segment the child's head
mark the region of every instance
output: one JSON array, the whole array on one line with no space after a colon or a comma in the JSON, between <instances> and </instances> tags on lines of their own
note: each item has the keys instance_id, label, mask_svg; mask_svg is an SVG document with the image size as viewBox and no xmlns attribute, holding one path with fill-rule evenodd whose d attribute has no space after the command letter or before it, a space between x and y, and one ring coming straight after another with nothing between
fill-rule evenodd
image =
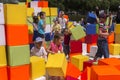
<instances>
[{"instance_id":1,"label":"child's head","mask_svg":"<svg viewBox=\"0 0 120 80\"><path fill-rule=\"evenodd\" d=\"M60 17L64 17L64 11L60 11L59 14Z\"/></svg>"},{"instance_id":2,"label":"child's head","mask_svg":"<svg viewBox=\"0 0 120 80\"><path fill-rule=\"evenodd\" d=\"M33 16L33 23L38 24L38 22L39 20L37 16Z\"/></svg>"},{"instance_id":3,"label":"child's head","mask_svg":"<svg viewBox=\"0 0 120 80\"><path fill-rule=\"evenodd\" d=\"M64 29L64 34L67 35L69 34L69 29L67 28Z\"/></svg>"},{"instance_id":4,"label":"child's head","mask_svg":"<svg viewBox=\"0 0 120 80\"><path fill-rule=\"evenodd\" d=\"M54 24L59 24L59 20L57 19L53 19Z\"/></svg>"},{"instance_id":5,"label":"child's head","mask_svg":"<svg viewBox=\"0 0 120 80\"><path fill-rule=\"evenodd\" d=\"M100 14L99 19L100 17L100 21L104 23L105 21L106 23L106 19L107 17L105 13L101 13L103 14Z\"/></svg>"},{"instance_id":6,"label":"child's head","mask_svg":"<svg viewBox=\"0 0 120 80\"><path fill-rule=\"evenodd\" d=\"M61 45L63 41L63 35L58 33L59 34L55 34L54 37L54 39L53 40L56 45Z\"/></svg>"},{"instance_id":7,"label":"child's head","mask_svg":"<svg viewBox=\"0 0 120 80\"><path fill-rule=\"evenodd\" d=\"M35 39L34 45L35 43L35 48L36 46L39 50L42 45L42 41L43 42L42 38L38 37Z\"/></svg>"},{"instance_id":8,"label":"child's head","mask_svg":"<svg viewBox=\"0 0 120 80\"><path fill-rule=\"evenodd\" d=\"M41 19L45 19L46 17L46 13L44 12L40 12L38 15Z\"/></svg>"}]
</instances>

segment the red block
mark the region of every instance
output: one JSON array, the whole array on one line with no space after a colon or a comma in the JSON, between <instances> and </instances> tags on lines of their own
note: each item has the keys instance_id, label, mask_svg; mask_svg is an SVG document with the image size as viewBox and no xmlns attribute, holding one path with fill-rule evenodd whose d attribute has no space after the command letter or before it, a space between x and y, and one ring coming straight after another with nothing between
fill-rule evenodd
<instances>
[{"instance_id":1,"label":"red block","mask_svg":"<svg viewBox=\"0 0 120 80\"><path fill-rule=\"evenodd\" d=\"M92 63L96 61L92 60L89 60L91 61L86 61L83 63L83 67L84 71L87 67L90 67L94 64Z\"/></svg>"},{"instance_id":2,"label":"red block","mask_svg":"<svg viewBox=\"0 0 120 80\"><path fill-rule=\"evenodd\" d=\"M70 43L71 49L71 53L82 53L82 43L79 39L78 41L72 40Z\"/></svg>"},{"instance_id":3,"label":"red block","mask_svg":"<svg viewBox=\"0 0 120 80\"><path fill-rule=\"evenodd\" d=\"M96 34L94 35L87 35L85 39L85 42L88 44L97 43L98 35Z\"/></svg>"},{"instance_id":4,"label":"red block","mask_svg":"<svg viewBox=\"0 0 120 80\"><path fill-rule=\"evenodd\" d=\"M33 34L29 34L29 44L32 44L33 42Z\"/></svg>"},{"instance_id":5,"label":"red block","mask_svg":"<svg viewBox=\"0 0 120 80\"><path fill-rule=\"evenodd\" d=\"M83 72L81 75L81 80L90 80L91 76L91 67L87 67Z\"/></svg>"},{"instance_id":6,"label":"red block","mask_svg":"<svg viewBox=\"0 0 120 80\"><path fill-rule=\"evenodd\" d=\"M38 7L48 7L48 1L39 1L38 3Z\"/></svg>"},{"instance_id":7,"label":"red block","mask_svg":"<svg viewBox=\"0 0 120 80\"><path fill-rule=\"evenodd\" d=\"M7 71L7 67L0 67L0 80L8 80Z\"/></svg>"},{"instance_id":8,"label":"red block","mask_svg":"<svg viewBox=\"0 0 120 80\"><path fill-rule=\"evenodd\" d=\"M68 76L67 75L66 80L79 80L77 78L73 78L73 77Z\"/></svg>"},{"instance_id":9,"label":"red block","mask_svg":"<svg viewBox=\"0 0 120 80\"><path fill-rule=\"evenodd\" d=\"M9 80L30 80L30 66L28 65L22 65L22 66L8 67L8 76Z\"/></svg>"}]
</instances>

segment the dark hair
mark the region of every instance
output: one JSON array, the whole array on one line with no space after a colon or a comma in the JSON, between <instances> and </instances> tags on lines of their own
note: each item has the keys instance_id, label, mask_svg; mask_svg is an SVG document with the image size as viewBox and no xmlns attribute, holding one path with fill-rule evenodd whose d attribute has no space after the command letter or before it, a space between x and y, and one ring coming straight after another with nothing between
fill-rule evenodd
<instances>
[{"instance_id":1,"label":"dark hair","mask_svg":"<svg viewBox=\"0 0 120 80\"><path fill-rule=\"evenodd\" d=\"M46 13L44 12L39 12L38 15L40 17L44 15Z\"/></svg>"},{"instance_id":2,"label":"dark hair","mask_svg":"<svg viewBox=\"0 0 120 80\"><path fill-rule=\"evenodd\" d=\"M54 40L57 40L61 38L62 35L63 37L63 34L58 33L54 35Z\"/></svg>"},{"instance_id":3,"label":"dark hair","mask_svg":"<svg viewBox=\"0 0 120 80\"><path fill-rule=\"evenodd\" d=\"M38 24L38 22L39 20L37 16L33 16L33 23Z\"/></svg>"}]
</instances>

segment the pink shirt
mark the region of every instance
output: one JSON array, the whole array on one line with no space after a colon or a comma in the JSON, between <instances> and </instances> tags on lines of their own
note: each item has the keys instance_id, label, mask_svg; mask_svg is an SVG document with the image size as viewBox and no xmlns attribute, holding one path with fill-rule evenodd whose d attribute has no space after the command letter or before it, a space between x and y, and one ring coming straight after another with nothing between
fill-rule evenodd
<instances>
[{"instance_id":1,"label":"pink shirt","mask_svg":"<svg viewBox=\"0 0 120 80\"><path fill-rule=\"evenodd\" d=\"M51 49L50 50L56 53L58 53L58 51L62 51L62 44L59 46L58 46L53 42L51 42L50 45Z\"/></svg>"}]
</instances>

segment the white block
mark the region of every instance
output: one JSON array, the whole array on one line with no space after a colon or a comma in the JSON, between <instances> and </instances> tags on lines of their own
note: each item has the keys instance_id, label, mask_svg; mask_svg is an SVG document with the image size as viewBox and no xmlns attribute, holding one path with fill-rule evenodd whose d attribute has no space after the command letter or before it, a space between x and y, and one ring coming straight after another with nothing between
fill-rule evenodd
<instances>
[{"instance_id":1,"label":"white block","mask_svg":"<svg viewBox=\"0 0 120 80\"><path fill-rule=\"evenodd\" d=\"M83 55L87 53L87 44L86 43L82 43L82 53Z\"/></svg>"},{"instance_id":2,"label":"white block","mask_svg":"<svg viewBox=\"0 0 120 80\"><path fill-rule=\"evenodd\" d=\"M38 13L42 11L43 10L39 7L34 7L34 12L36 17Z\"/></svg>"},{"instance_id":3,"label":"white block","mask_svg":"<svg viewBox=\"0 0 120 80\"><path fill-rule=\"evenodd\" d=\"M38 1L32 1L31 0L30 5L31 8L38 7Z\"/></svg>"},{"instance_id":4,"label":"white block","mask_svg":"<svg viewBox=\"0 0 120 80\"><path fill-rule=\"evenodd\" d=\"M46 24L45 33L50 33L52 31L51 27L52 26L48 24L47 26Z\"/></svg>"},{"instance_id":5,"label":"white block","mask_svg":"<svg viewBox=\"0 0 120 80\"><path fill-rule=\"evenodd\" d=\"M4 18L4 14L3 5L4 4L0 3L0 24L4 24L5 23Z\"/></svg>"},{"instance_id":6,"label":"white block","mask_svg":"<svg viewBox=\"0 0 120 80\"><path fill-rule=\"evenodd\" d=\"M4 25L0 25L0 47L2 45L6 45L5 36L5 29Z\"/></svg>"},{"instance_id":7,"label":"white block","mask_svg":"<svg viewBox=\"0 0 120 80\"><path fill-rule=\"evenodd\" d=\"M42 77L34 79L35 80L46 80L46 77L42 76Z\"/></svg>"},{"instance_id":8,"label":"white block","mask_svg":"<svg viewBox=\"0 0 120 80\"><path fill-rule=\"evenodd\" d=\"M91 46L90 48L90 52L89 56L94 57L95 57L96 53L97 53L98 47L96 46Z\"/></svg>"}]
</instances>

